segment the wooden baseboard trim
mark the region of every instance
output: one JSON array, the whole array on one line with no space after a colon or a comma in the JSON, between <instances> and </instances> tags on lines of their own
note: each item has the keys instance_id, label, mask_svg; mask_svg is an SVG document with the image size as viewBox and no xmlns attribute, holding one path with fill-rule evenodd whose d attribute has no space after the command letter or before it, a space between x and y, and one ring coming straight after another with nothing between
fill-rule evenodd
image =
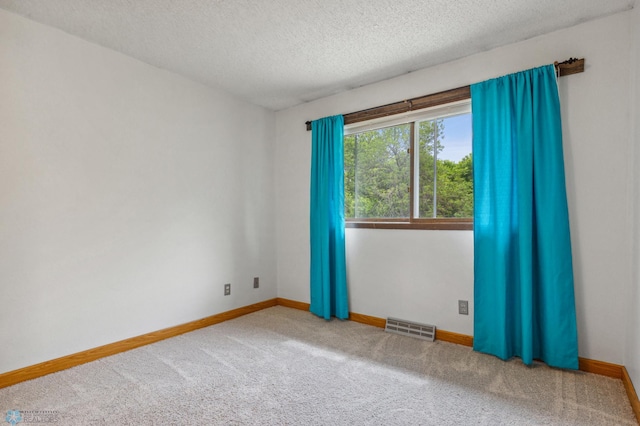
<instances>
[{"instance_id":1,"label":"wooden baseboard trim","mask_svg":"<svg viewBox=\"0 0 640 426\"><path fill-rule=\"evenodd\" d=\"M473 337L467 335L436 329L436 334L435 339L443 341L473 347ZM381 328L385 328L386 324L386 319L357 313L350 313L349 319L353 321Z\"/></svg>"},{"instance_id":2,"label":"wooden baseboard trim","mask_svg":"<svg viewBox=\"0 0 640 426\"><path fill-rule=\"evenodd\" d=\"M623 371L622 373L624 367L620 365L594 360L579 357L579 370L618 379L622 379Z\"/></svg>"},{"instance_id":3,"label":"wooden baseboard trim","mask_svg":"<svg viewBox=\"0 0 640 426\"><path fill-rule=\"evenodd\" d=\"M222 322L277 305L276 298L235 309L180 325L149 333L62 357L19 369L0 374L0 389L9 386L25 381L33 379L122 352L202 328Z\"/></svg>"},{"instance_id":4,"label":"wooden baseboard trim","mask_svg":"<svg viewBox=\"0 0 640 426\"><path fill-rule=\"evenodd\" d=\"M473 347L473 336L457 333L439 329L436 329L436 340L441 340L447 342L461 345L471 347Z\"/></svg>"},{"instance_id":5,"label":"wooden baseboard trim","mask_svg":"<svg viewBox=\"0 0 640 426\"><path fill-rule=\"evenodd\" d=\"M640 424L640 400L630 377L626 368L623 365L622 370L622 381L626 391L634 413L639 424Z\"/></svg>"},{"instance_id":6,"label":"wooden baseboard trim","mask_svg":"<svg viewBox=\"0 0 640 426\"><path fill-rule=\"evenodd\" d=\"M306 303L288 299L282 298L278 298L276 299L277 305L278 305L291 308L300 310L309 311L310 305L309 303Z\"/></svg>"},{"instance_id":7,"label":"wooden baseboard trim","mask_svg":"<svg viewBox=\"0 0 640 426\"><path fill-rule=\"evenodd\" d=\"M367 315L357 313L349 312L349 320L360 323L377 327L382 328L386 328L386 319Z\"/></svg>"},{"instance_id":8,"label":"wooden baseboard trim","mask_svg":"<svg viewBox=\"0 0 640 426\"><path fill-rule=\"evenodd\" d=\"M377 327L384 328L387 320L381 318L350 312L349 315L349 320L360 323ZM292 308L305 311L309 311L310 305L309 303L301 302L289 299L281 298L277 298L277 304L281 306Z\"/></svg>"},{"instance_id":9,"label":"wooden baseboard trim","mask_svg":"<svg viewBox=\"0 0 640 426\"><path fill-rule=\"evenodd\" d=\"M439 340L471 347L473 346L473 338L472 336L436 329L436 340ZM381 328L385 328L386 324L386 319L368 315L351 312L349 314L349 320L360 323ZM277 298L278 305L306 311L309 311L310 304L293 300L281 298Z\"/></svg>"}]
</instances>

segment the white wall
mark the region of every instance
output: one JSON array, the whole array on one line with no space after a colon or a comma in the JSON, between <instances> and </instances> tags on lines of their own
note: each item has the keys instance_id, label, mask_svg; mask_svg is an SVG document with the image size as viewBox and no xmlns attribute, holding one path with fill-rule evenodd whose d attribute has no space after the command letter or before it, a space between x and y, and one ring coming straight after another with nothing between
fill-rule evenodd
<instances>
[{"instance_id":1,"label":"white wall","mask_svg":"<svg viewBox=\"0 0 640 426\"><path fill-rule=\"evenodd\" d=\"M0 355L0 373L278 296L308 302L308 209L310 134L303 129L305 120L353 111L444 90L574 56L587 58L587 72L561 79L569 203L572 225L580 346L580 356L627 365L636 385L640 382L640 290L640 268L633 268L629 248L635 240L634 265L640 264L640 228L632 235L627 231L640 220L640 173L636 173L634 191L630 186L628 158L640 159L640 148L630 157L628 100L630 29L635 22L635 50L640 46L638 9L281 111L273 113L53 29L0 10L0 301L0 339L5 343ZM444 330L473 334L473 244L471 231L346 230L352 311L381 317L394 316L435 324ZM471 300L471 316L456 314L458 298ZM635 109L640 111L639 54L636 61ZM222 297L222 283L233 283L232 296ZM252 276L261 276L261 289L251 289ZM635 215L629 217L630 194L635 195ZM635 143L640 143L640 126L635 125ZM621 309L629 295L628 311Z\"/></svg>"},{"instance_id":2,"label":"white wall","mask_svg":"<svg viewBox=\"0 0 640 426\"><path fill-rule=\"evenodd\" d=\"M586 73L560 79L565 145L565 158L573 247L580 356L616 363L623 363L626 319L625 294L631 277L628 157L630 153L628 104L630 11L508 46L298 106L276 113L276 164L278 243L278 296L309 302L308 196L309 182L310 136L303 125L306 120L350 112L457 87L571 57L586 57ZM473 334L473 240L471 231L426 231L347 229L347 255L351 311L380 317L393 316L434 324L444 330ZM470 299L471 316L458 316L457 299Z\"/></svg>"},{"instance_id":3,"label":"white wall","mask_svg":"<svg viewBox=\"0 0 640 426\"><path fill-rule=\"evenodd\" d=\"M275 119L274 113L88 42L0 10L0 299L3 303L0 312L0 373L276 297L275 227L273 194ZM232 296L223 297L223 283L232 282ZM252 277L261 277L261 289L252 289Z\"/></svg>"},{"instance_id":4,"label":"white wall","mask_svg":"<svg viewBox=\"0 0 640 426\"><path fill-rule=\"evenodd\" d=\"M629 292L627 339L625 365L631 377L637 391L640 391L640 171L637 166L640 162L640 122L639 118L640 110L640 7L638 4L632 12L633 21L631 58L634 62L632 66L631 88L632 86L631 115L633 121L631 137L634 154L631 158L633 162L634 181L633 196L633 224L634 236L633 259L633 274Z\"/></svg>"}]
</instances>

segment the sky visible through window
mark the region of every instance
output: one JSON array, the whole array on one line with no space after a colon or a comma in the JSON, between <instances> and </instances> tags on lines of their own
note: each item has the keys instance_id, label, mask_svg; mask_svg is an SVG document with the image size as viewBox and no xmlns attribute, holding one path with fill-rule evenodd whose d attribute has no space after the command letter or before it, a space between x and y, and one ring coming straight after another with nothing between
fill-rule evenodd
<instances>
[{"instance_id":1,"label":"sky visible through window","mask_svg":"<svg viewBox=\"0 0 640 426\"><path fill-rule=\"evenodd\" d=\"M471 123L472 117L470 113L461 115L445 118L444 120L445 137L443 141L444 149L438 154L438 158L445 160L450 160L458 163L462 158L471 153L471 147L472 127Z\"/></svg>"}]
</instances>

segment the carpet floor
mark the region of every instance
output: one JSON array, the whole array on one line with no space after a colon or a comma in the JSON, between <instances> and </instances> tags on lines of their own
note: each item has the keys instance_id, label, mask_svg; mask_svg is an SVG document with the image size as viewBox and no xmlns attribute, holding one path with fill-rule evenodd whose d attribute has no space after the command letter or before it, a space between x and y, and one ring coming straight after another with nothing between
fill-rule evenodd
<instances>
[{"instance_id":1,"label":"carpet floor","mask_svg":"<svg viewBox=\"0 0 640 426\"><path fill-rule=\"evenodd\" d=\"M516 359L504 362L494 357L473 352L470 348L440 341L430 342L387 333L381 329L348 321L325 321L305 312L278 306L0 390L0 411L21 410L24 425L31 419L69 425L585 425L637 425L621 381L588 373L561 371L537 364L529 368Z\"/></svg>"}]
</instances>

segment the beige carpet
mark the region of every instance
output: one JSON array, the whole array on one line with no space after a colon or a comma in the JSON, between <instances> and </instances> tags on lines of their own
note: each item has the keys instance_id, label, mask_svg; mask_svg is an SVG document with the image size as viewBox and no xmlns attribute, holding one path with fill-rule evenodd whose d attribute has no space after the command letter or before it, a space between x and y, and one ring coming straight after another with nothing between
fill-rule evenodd
<instances>
[{"instance_id":1,"label":"beige carpet","mask_svg":"<svg viewBox=\"0 0 640 426\"><path fill-rule=\"evenodd\" d=\"M380 329L352 322L333 321L327 322L308 313L282 307L274 307L230 321L24 383L0 390L0 408L3 421L7 410L23 410L25 422L30 411L49 411L50 420L67 425L402 425L637 425L621 381L591 374L558 371L539 364L529 369L517 360L506 362L474 352L469 348L443 342L429 342L387 333Z\"/></svg>"}]
</instances>

